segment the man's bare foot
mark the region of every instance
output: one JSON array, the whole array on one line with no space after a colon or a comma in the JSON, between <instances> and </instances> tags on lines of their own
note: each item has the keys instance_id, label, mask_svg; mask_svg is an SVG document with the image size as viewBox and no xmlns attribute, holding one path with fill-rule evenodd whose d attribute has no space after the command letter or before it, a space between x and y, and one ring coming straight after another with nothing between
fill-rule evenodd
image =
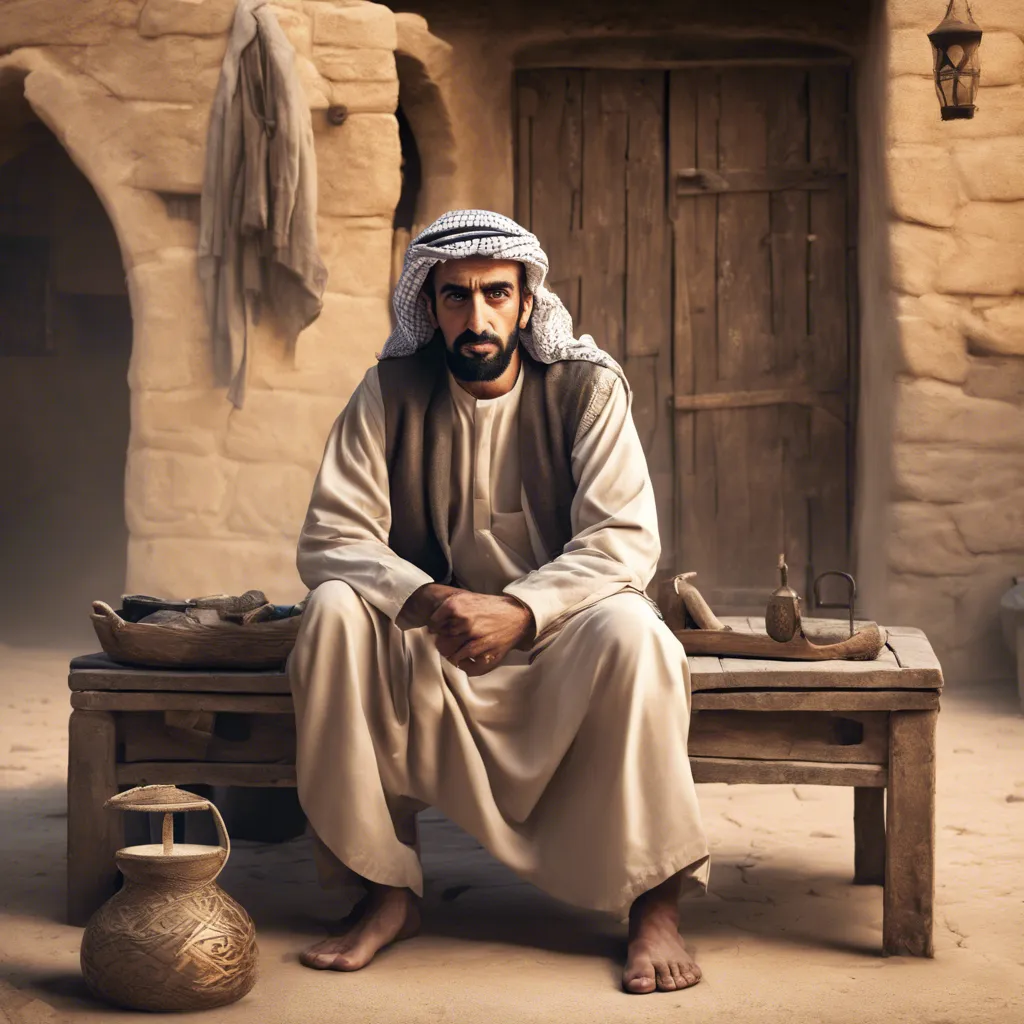
<instances>
[{"instance_id":1,"label":"man's bare foot","mask_svg":"<svg viewBox=\"0 0 1024 1024\"><path fill-rule=\"evenodd\" d=\"M414 936L420 928L420 914L413 895L408 889L374 886L369 895L362 900L345 920L341 934L316 944L301 954L300 961L309 968L354 971L368 965L377 952L389 944Z\"/></svg>"},{"instance_id":2,"label":"man's bare foot","mask_svg":"<svg viewBox=\"0 0 1024 1024\"><path fill-rule=\"evenodd\" d=\"M682 876L676 875L636 899L630 909L628 953L623 975L623 989L629 993L644 994L656 991L673 991L686 988L698 983L702 976L700 968L688 953L678 929L679 919L677 902Z\"/></svg>"}]
</instances>

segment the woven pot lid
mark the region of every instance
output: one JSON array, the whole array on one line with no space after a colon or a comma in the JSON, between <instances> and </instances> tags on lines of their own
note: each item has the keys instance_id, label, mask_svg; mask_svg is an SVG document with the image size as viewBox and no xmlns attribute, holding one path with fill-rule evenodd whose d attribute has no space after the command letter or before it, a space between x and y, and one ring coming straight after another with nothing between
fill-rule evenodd
<instances>
[{"instance_id":1,"label":"woven pot lid","mask_svg":"<svg viewBox=\"0 0 1024 1024\"><path fill-rule=\"evenodd\" d=\"M208 810L211 806L209 801L196 795L170 785L147 785L133 788L108 799L105 806L121 810L167 813Z\"/></svg>"}]
</instances>

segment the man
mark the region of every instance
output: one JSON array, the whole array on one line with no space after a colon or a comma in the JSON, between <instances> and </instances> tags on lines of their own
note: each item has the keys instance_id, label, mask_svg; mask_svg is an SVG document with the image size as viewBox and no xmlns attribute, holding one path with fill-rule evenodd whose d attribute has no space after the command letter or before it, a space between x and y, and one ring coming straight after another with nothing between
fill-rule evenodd
<instances>
[{"instance_id":1,"label":"man","mask_svg":"<svg viewBox=\"0 0 1024 1024\"><path fill-rule=\"evenodd\" d=\"M415 811L433 805L525 879L565 902L629 917L629 945L622 985L636 994L685 988L701 979L678 931L678 899L683 890L706 886L707 852L687 756L689 678L684 652L644 593L660 555L653 490L630 410L630 392L620 369L587 335L575 340L568 312L544 284L548 262L535 237L510 219L483 211L455 211L424 230L410 245L394 301L396 328L332 429L299 543L298 568L312 592L289 668L296 712L299 798L326 856L360 877L368 891L338 936L314 946L301 957L306 966L351 971L365 966L382 946L416 933L423 882L416 846Z\"/></svg>"}]
</instances>

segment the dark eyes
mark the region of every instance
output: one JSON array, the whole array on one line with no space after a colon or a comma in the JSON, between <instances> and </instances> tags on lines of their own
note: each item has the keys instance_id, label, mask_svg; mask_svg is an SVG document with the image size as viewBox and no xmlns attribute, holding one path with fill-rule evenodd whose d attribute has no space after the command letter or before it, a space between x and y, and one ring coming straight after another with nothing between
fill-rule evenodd
<instances>
[{"instance_id":1,"label":"dark eyes","mask_svg":"<svg viewBox=\"0 0 1024 1024\"><path fill-rule=\"evenodd\" d=\"M504 288L499 288L483 292L489 300L497 300L509 297L509 291ZM469 297L469 293L450 291L448 294L449 299L456 301L463 301Z\"/></svg>"}]
</instances>

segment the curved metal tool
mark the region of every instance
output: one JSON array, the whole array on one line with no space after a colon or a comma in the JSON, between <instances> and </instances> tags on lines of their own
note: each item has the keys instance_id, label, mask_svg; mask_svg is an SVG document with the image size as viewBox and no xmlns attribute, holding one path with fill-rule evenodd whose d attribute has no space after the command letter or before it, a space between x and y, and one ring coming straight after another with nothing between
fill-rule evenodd
<instances>
[{"instance_id":1,"label":"curved metal tool","mask_svg":"<svg viewBox=\"0 0 1024 1024\"><path fill-rule=\"evenodd\" d=\"M815 609L821 608L826 609L846 609L849 614L850 637L854 635L855 602L857 589L855 580L850 574L836 570L831 570L822 573L816 577L813 583L813 593ZM845 579L849 586L847 602L843 603L825 603L820 600L820 585L822 580L830 576L836 576Z\"/></svg>"}]
</instances>

